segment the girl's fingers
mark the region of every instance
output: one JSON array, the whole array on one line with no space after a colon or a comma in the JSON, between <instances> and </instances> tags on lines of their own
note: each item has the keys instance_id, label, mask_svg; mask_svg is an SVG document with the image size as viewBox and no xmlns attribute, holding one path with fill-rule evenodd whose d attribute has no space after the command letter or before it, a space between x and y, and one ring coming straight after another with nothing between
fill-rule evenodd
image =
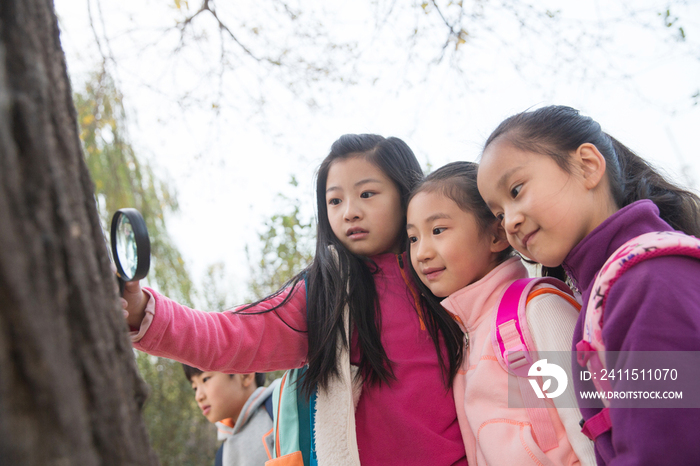
<instances>
[{"instance_id":1,"label":"girl's fingers","mask_svg":"<svg viewBox=\"0 0 700 466\"><path fill-rule=\"evenodd\" d=\"M120 298L120 302L122 307L123 316L125 320L127 320L129 316L129 313L127 309L128 305L128 303L126 299L122 298Z\"/></svg>"},{"instance_id":2,"label":"girl's fingers","mask_svg":"<svg viewBox=\"0 0 700 466\"><path fill-rule=\"evenodd\" d=\"M148 300L146 294L141 287L139 281L125 282L124 292L122 298L122 305L127 312L126 316L128 324L133 327L139 327L145 315L145 308Z\"/></svg>"},{"instance_id":3,"label":"girl's fingers","mask_svg":"<svg viewBox=\"0 0 700 466\"><path fill-rule=\"evenodd\" d=\"M125 285L125 290L131 293L135 293L140 292L141 287L140 286L140 282L138 281L133 281L131 282L126 282Z\"/></svg>"}]
</instances>

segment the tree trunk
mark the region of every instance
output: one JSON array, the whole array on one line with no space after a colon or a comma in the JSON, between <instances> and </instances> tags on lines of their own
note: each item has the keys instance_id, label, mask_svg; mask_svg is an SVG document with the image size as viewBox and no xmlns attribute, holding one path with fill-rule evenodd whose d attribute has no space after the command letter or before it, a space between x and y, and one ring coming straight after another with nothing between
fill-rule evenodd
<instances>
[{"instance_id":1,"label":"tree trunk","mask_svg":"<svg viewBox=\"0 0 700 466\"><path fill-rule=\"evenodd\" d=\"M127 335L93 194L94 189L82 155L64 55L60 46L58 26L51 0L0 0L0 465L119 465L156 464L139 411L147 391L136 370L132 348Z\"/></svg>"}]
</instances>

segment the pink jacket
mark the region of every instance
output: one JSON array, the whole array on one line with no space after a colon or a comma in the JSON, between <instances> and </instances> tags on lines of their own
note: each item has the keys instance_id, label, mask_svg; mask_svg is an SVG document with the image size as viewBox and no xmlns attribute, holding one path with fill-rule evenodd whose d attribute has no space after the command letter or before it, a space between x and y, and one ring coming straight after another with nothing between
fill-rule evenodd
<instances>
[{"instance_id":1,"label":"pink jacket","mask_svg":"<svg viewBox=\"0 0 700 466\"><path fill-rule=\"evenodd\" d=\"M132 338L135 348L150 354L196 365L199 369L235 373L264 372L301 367L305 364L308 350L308 341L306 335L306 293L302 282L287 305L274 312L253 315L196 311L181 305L151 290L147 290L153 297L148 303L146 310L147 315L142 324L142 330L137 338ZM282 301L289 291L285 290L282 294L256 306L256 310L269 309Z\"/></svg>"},{"instance_id":2,"label":"pink jacket","mask_svg":"<svg viewBox=\"0 0 700 466\"><path fill-rule=\"evenodd\" d=\"M580 464L566 435L566 431L554 407L549 409L559 443L557 447L545 453L540 449L534 439L526 408L508 408L508 386L515 387L516 396L520 397L517 380L502 368L492 347L491 336L495 307L504 289L516 279L527 277L527 271L518 258L513 258L500 265L479 281L460 290L441 302L446 309L459 317L469 337L469 345L466 358L453 386L458 417L470 465L572 465ZM557 300L564 302L562 298L548 295Z\"/></svg>"}]
</instances>

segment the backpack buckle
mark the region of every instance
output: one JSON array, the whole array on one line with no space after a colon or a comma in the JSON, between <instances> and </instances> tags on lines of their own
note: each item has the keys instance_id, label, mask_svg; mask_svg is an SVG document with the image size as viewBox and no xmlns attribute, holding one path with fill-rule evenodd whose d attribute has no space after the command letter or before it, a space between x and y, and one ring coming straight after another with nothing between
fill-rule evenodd
<instances>
[{"instance_id":1,"label":"backpack buckle","mask_svg":"<svg viewBox=\"0 0 700 466\"><path fill-rule=\"evenodd\" d=\"M586 340L582 340L576 344L576 353L577 361L581 367L585 367L590 359L597 353L596 349Z\"/></svg>"},{"instance_id":2,"label":"backpack buckle","mask_svg":"<svg viewBox=\"0 0 700 466\"><path fill-rule=\"evenodd\" d=\"M520 377L527 377L529 369L533 363L532 356L523 343L506 349L504 353L504 359L509 371Z\"/></svg>"}]
</instances>

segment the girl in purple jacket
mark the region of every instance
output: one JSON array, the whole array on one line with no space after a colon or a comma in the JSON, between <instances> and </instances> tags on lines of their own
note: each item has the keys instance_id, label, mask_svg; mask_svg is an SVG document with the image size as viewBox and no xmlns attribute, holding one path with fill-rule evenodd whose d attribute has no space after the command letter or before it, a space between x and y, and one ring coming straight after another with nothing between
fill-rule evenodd
<instances>
[{"instance_id":1,"label":"girl in purple jacket","mask_svg":"<svg viewBox=\"0 0 700 466\"><path fill-rule=\"evenodd\" d=\"M632 151L604 132L598 123L569 107L551 106L513 116L501 123L486 142L478 175L478 188L491 210L502 222L511 245L524 256L541 264L545 273L565 278L564 272L582 295L585 310L596 274L618 247L643 233L678 230L697 237L700 232L700 198L671 184ZM685 256L665 256L646 260L632 267L610 288L603 317L602 336L608 365L625 372L626 365L615 366L607 355L622 351L638 355L642 352L675 351L700 352L700 260ZM620 401L612 399L609 412L612 428L595 438L598 464L632 465L697 464L700 460L700 446L696 434L700 421L700 409L634 408L621 407ZM579 393L595 390L591 382L585 382L575 356L575 346L581 339L585 312L581 312L574 333L574 384L585 421L601 410L584 406ZM612 385L616 391L634 390L636 381L618 378Z\"/></svg>"}]
</instances>

